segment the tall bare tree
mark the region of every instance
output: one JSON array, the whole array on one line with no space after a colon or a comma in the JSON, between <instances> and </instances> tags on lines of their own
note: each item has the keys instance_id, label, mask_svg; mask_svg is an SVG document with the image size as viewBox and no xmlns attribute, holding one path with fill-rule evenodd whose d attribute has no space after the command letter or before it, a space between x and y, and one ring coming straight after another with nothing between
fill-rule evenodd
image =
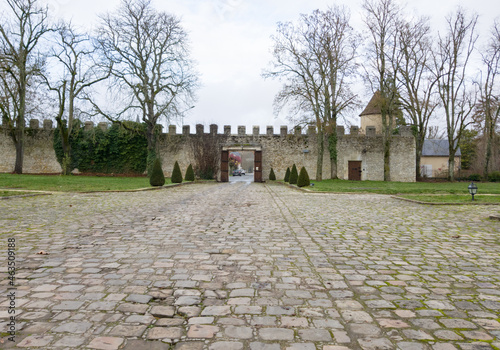
<instances>
[{"instance_id":1,"label":"tall bare tree","mask_svg":"<svg viewBox=\"0 0 500 350\"><path fill-rule=\"evenodd\" d=\"M434 52L434 61L433 68L437 81L437 89L446 119L449 155L448 166L448 179L453 182L455 170L455 155L458 148L463 130L469 124L475 103L475 94L470 88L468 80L467 69L477 38L475 29L478 16L474 15L468 16L463 8L458 8L454 14L447 16L447 33L443 36L439 35L436 48Z\"/></svg>"},{"instance_id":2,"label":"tall bare tree","mask_svg":"<svg viewBox=\"0 0 500 350\"><path fill-rule=\"evenodd\" d=\"M111 72L112 81L119 94L123 94L128 100L125 106L117 113L112 114L94 104L98 112L112 121L118 120L130 110L136 110L147 125L146 137L148 144L148 170L157 156L157 150L155 127L159 119L163 117L169 120L183 111L186 106L190 106L194 98L193 92L197 85L197 79L189 55L187 35L176 16L155 10L149 0L123 0L115 13L109 13L101 17L101 24L97 32L98 44L106 66Z\"/></svg>"},{"instance_id":3,"label":"tall bare tree","mask_svg":"<svg viewBox=\"0 0 500 350\"><path fill-rule=\"evenodd\" d=\"M493 152L493 143L496 133L496 128L500 119L500 86L498 77L500 73L500 22L496 20L491 31L491 36L486 48L482 54L484 79L481 73L481 81L479 82L480 100L476 107L476 122L479 118L482 125L485 143L483 177L487 179L491 166L491 160Z\"/></svg>"},{"instance_id":4,"label":"tall bare tree","mask_svg":"<svg viewBox=\"0 0 500 350\"><path fill-rule=\"evenodd\" d=\"M406 112L413 126L416 143L416 173L417 179L420 175L420 167L423 145L428 128L428 124L438 104L436 98L436 79L433 75L430 66L432 58L431 54L432 48L432 39L430 35L430 27L426 18L421 18L416 20L402 21L399 28L397 42L398 47L397 58L397 68L398 70L397 79L399 83L399 95L401 106Z\"/></svg>"},{"instance_id":5,"label":"tall bare tree","mask_svg":"<svg viewBox=\"0 0 500 350\"><path fill-rule=\"evenodd\" d=\"M299 113L305 113L305 123L309 123L311 118L317 127L318 154L316 172L316 180L322 180L325 133L327 133L331 165L331 178L337 177L337 147L336 128L337 118L356 102L356 95L350 90L351 78L354 73L355 61L355 54L358 43L357 37L349 23L350 16L345 8L336 6L324 11L316 10L310 15L302 15L297 25L291 22L278 24L277 33L273 38L274 46L272 68L263 73L265 77L280 79L284 83L282 89L274 100L278 111L286 105L291 105L294 112Z\"/></svg>"},{"instance_id":6,"label":"tall bare tree","mask_svg":"<svg viewBox=\"0 0 500 350\"><path fill-rule=\"evenodd\" d=\"M368 29L370 38L368 52L368 58L365 65L366 79L370 86L373 92L380 91L380 100L378 103L380 107L382 122L382 133L384 148L384 181L390 181L390 150L396 115L400 113L399 96L397 85L398 62L397 58L398 48L397 40L401 22L401 10L394 0L365 0L363 6L365 13L364 21Z\"/></svg>"},{"instance_id":7,"label":"tall bare tree","mask_svg":"<svg viewBox=\"0 0 500 350\"><path fill-rule=\"evenodd\" d=\"M72 170L71 144L70 140L75 118L75 104L79 98L82 98L87 88L109 77L109 71L106 73L99 69L94 59L96 49L94 48L88 35L79 33L74 29L70 23L62 23L57 30L57 38L50 57L54 61L51 70L56 72L57 78L53 80L49 78L48 74L45 75L45 80L50 90L57 94L59 108L55 118L60 132L63 153L62 166L64 175L69 175Z\"/></svg>"},{"instance_id":8,"label":"tall bare tree","mask_svg":"<svg viewBox=\"0 0 500 350\"><path fill-rule=\"evenodd\" d=\"M7 122L16 150L16 160L13 172L20 174L23 170L24 148L24 137L27 105L26 98L30 80L41 71L43 59L37 55L37 46L42 38L50 29L47 20L47 9L39 6L36 0L6 0L9 12L4 16L0 23L0 78L2 82L2 87L8 96L9 108L10 113L5 113L7 109L3 107L3 119Z\"/></svg>"}]
</instances>

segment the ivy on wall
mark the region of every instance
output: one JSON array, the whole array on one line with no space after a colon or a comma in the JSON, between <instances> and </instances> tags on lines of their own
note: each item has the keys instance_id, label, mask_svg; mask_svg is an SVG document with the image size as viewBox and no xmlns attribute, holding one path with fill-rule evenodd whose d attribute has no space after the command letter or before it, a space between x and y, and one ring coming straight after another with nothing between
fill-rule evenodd
<instances>
[{"instance_id":1,"label":"ivy on wall","mask_svg":"<svg viewBox=\"0 0 500 350\"><path fill-rule=\"evenodd\" d=\"M127 122L127 128L115 123L105 131L96 126L90 130L85 130L83 125L80 121L76 121L70 136L70 142L72 150L72 168L77 169L83 173L108 173L131 174L142 174L146 170L147 156L147 141L145 135L146 125L132 122ZM54 147L57 159L61 165L63 153L59 129L56 128L54 135Z\"/></svg>"}]
</instances>

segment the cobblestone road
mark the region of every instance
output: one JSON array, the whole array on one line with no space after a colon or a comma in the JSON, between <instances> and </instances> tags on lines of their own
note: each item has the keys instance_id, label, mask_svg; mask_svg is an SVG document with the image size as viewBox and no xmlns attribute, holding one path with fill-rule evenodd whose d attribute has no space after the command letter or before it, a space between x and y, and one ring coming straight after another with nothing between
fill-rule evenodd
<instances>
[{"instance_id":1,"label":"cobblestone road","mask_svg":"<svg viewBox=\"0 0 500 350\"><path fill-rule=\"evenodd\" d=\"M404 202L383 195L309 194L278 185L235 183L230 184L199 184L155 191L97 194L61 194L0 201L1 262L0 311L2 330L0 348L67 349L166 349L199 350L248 349L255 350L436 349L500 349L500 222L487 220L489 214L498 214L498 206L427 206ZM16 343L8 340L9 307L7 270L8 238L16 238Z\"/></svg>"}]
</instances>

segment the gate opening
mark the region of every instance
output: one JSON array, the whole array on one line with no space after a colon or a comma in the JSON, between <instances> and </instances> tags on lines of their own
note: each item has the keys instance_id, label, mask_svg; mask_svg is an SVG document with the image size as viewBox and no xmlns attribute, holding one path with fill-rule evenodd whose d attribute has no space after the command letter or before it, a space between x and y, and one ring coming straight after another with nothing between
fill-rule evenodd
<instances>
[{"instance_id":1,"label":"gate opening","mask_svg":"<svg viewBox=\"0 0 500 350\"><path fill-rule=\"evenodd\" d=\"M236 148L223 148L221 155L221 182L245 181L248 182L262 182L262 153L260 149L245 149L241 147Z\"/></svg>"}]
</instances>

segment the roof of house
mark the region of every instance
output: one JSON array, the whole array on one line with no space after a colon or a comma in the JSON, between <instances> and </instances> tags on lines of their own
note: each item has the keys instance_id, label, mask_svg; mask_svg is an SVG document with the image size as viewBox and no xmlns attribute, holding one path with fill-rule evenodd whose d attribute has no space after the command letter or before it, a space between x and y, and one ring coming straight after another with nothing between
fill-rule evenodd
<instances>
[{"instance_id":1,"label":"roof of house","mask_svg":"<svg viewBox=\"0 0 500 350\"><path fill-rule=\"evenodd\" d=\"M363 111L359 116L370 115L377 114L381 114L381 102L380 104L381 99L381 95L380 91L376 91L372 97L368 104Z\"/></svg>"},{"instance_id":2,"label":"roof of house","mask_svg":"<svg viewBox=\"0 0 500 350\"><path fill-rule=\"evenodd\" d=\"M425 139L424 142L422 152L422 156L444 156L449 157L448 139ZM460 147L458 147L455 156L461 156L461 152Z\"/></svg>"}]
</instances>

